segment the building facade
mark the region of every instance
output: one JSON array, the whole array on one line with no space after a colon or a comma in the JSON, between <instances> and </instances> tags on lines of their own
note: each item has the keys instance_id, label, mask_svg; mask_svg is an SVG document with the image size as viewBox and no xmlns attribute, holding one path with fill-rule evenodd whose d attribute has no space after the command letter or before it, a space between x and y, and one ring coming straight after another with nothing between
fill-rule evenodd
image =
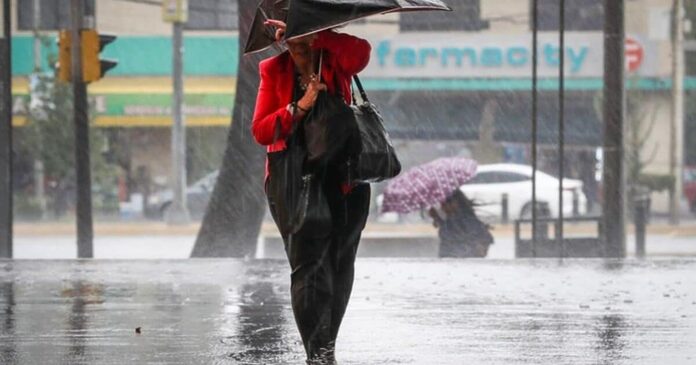
<instances>
[{"instance_id":1,"label":"building facade","mask_svg":"<svg viewBox=\"0 0 696 365\"><path fill-rule=\"evenodd\" d=\"M531 133L531 68L532 62L530 0L460 0L452 2L453 13L424 13L376 17L341 29L367 38L373 46L371 62L361 76L373 102L380 107L393 137L403 152L406 165L415 164L440 155L469 155L482 162L510 161L529 164ZM120 62L104 79L88 86L94 109L94 127L124 132L131 143L130 175L143 166L162 187L169 180L169 149L171 118L171 25L162 21L161 8L146 2L107 0L94 0L95 25L98 32L115 34L119 38L102 53ZM583 178L589 169L574 168L587 163L596 171L602 139L600 106L603 70L603 17L601 0L576 0L568 2L565 50L559 50L557 0L540 0L539 71L539 144L542 169L553 172L558 159L558 95L560 51L565 54L565 110L568 176ZM192 134L224 136L231 120L239 55L236 2L202 1L192 11L193 25L185 33L184 85L186 125ZM646 173L663 174L669 173L671 86L670 0L639 0L626 2L626 61L628 98L639 95L641 113L626 112L631 118L648 120L633 123L648 134L642 150ZM13 61L16 127L24 126L30 98L30 77L34 70L34 36L26 20L13 37ZM659 212L667 209L666 194L655 193L653 208ZM49 70L46 56L57 51L51 42L41 49L43 71ZM27 19L24 0L15 0L16 19ZM684 79L688 97L696 91L696 78L690 75ZM206 174L201 169L190 181ZM54 38L53 29L41 33ZM218 4L208 10L205 3Z\"/></svg>"}]
</instances>

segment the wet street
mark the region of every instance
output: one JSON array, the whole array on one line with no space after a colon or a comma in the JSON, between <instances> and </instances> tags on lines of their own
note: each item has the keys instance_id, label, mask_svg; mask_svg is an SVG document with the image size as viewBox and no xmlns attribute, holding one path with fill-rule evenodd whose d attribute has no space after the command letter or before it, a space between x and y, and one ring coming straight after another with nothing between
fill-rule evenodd
<instances>
[{"instance_id":1,"label":"wet street","mask_svg":"<svg viewBox=\"0 0 696 365\"><path fill-rule=\"evenodd\" d=\"M339 364L694 364L696 360L696 261L687 259L642 261L559 260L504 260L359 259L354 294L339 337L338 358ZM289 303L289 271L284 260L229 260L104 260L100 261L44 260L0 261L0 364L302 364L303 354Z\"/></svg>"}]
</instances>

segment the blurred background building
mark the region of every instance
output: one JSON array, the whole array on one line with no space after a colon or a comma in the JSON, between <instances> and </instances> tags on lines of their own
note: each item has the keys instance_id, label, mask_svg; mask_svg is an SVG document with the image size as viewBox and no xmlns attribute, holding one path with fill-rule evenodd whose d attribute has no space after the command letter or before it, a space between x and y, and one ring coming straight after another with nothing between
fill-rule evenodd
<instances>
[{"instance_id":1,"label":"blurred background building","mask_svg":"<svg viewBox=\"0 0 696 365\"><path fill-rule=\"evenodd\" d=\"M456 11L383 16L355 24L343 30L368 38L373 46L371 63L361 75L374 103L380 107L406 167L441 156L468 155L483 163L500 162L530 163L531 121L531 0L457 0L449 2ZM171 25L162 22L160 1L141 0L94 0L96 30L119 37L103 54L120 62L107 77L89 86L94 128L104 142L96 144L110 173L96 186L103 199L95 199L95 209L123 211L131 203L136 213L143 199L150 200L169 185L172 76ZM627 149L638 151L626 160L637 179L654 190L652 211L667 213L669 176L672 51L671 44L671 0L637 0L627 2L626 57L627 81ZM191 185L213 172L220 164L231 119L238 59L237 4L234 0L189 0L190 12L185 32L184 81L188 180ZM599 197L602 135L601 100L603 65L603 0L574 0L566 3L566 176L583 180L588 200L596 201ZM18 206L25 195L27 208L41 203L37 191L48 195L60 185L44 166L45 173L37 173L37 156L32 156L22 133L32 122L31 108L36 106L33 84L39 83L36 73L50 73L56 55L55 30L69 24L68 0L40 0L40 26L34 24L35 0L15 0L13 54L14 121L18 144L16 159ZM540 15L539 64L540 89L539 132L541 169L553 173L557 164L558 102L558 1L539 0ZM687 102L683 127L684 147L677 151L686 167L696 165L696 107ZM696 52L687 52L686 101L696 94ZM39 54L34 46L37 27L43 40Z\"/></svg>"}]
</instances>

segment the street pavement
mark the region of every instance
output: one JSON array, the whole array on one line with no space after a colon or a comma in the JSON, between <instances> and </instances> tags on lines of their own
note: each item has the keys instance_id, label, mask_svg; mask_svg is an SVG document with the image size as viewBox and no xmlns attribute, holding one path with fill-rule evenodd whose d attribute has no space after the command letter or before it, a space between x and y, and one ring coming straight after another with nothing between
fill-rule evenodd
<instances>
[{"instance_id":1,"label":"street pavement","mask_svg":"<svg viewBox=\"0 0 696 365\"><path fill-rule=\"evenodd\" d=\"M196 238L195 234L188 233L178 234L151 234L138 235L96 235L94 242L94 258L109 259L179 259L188 258ZM438 239L435 233L404 230L400 232L380 231L365 231L359 249L359 257L436 257L438 248ZM69 259L76 258L77 252L75 235L66 234L48 235L50 234L30 235L24 234L14 237L14 258L23 259ZM654 234L648 236L646 242L647 257L655 257L696 256L696 236L686 236L667 234ZM488 258L495 259L515 259L514 237L504 232L494 231L495 243L490 248ZM284 258L283 247L279 237L272 232L267 232L259 241L254 257L259 258ZM635 250L634 237L630 234L627 238L627 253L629 257L634 256Z\"/></svg>"},{"instance_id":2,"label":"street pavement","mask_svg":"<svg viewBox=\"0 0 696 365\"><path fill-rule=\"evenodd\" d=\"M453 364L696 364L696 261L692 259L607 260L595 259L563 260L552 259L520 260L362 258L357 261L354 292L338 340L337 355L340 365ZM28 260L0 261L0 364L107 364L303 364L303 353L289 301L289 267L283 260L196 259L188 260Z\"/></svg>"}]
</instances>

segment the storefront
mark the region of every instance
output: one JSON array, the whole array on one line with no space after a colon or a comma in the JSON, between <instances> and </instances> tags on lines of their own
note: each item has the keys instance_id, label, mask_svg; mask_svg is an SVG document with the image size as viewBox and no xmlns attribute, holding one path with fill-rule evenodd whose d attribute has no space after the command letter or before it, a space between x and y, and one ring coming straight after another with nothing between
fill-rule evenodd
<instances>
[{"instance_id":1,"label":"storefront","mask_svg":"<svg viewBox=\"0 0 696 365\"><path fill-rule=\"evenodd\" d=\"M444 145L444 150L464 148L480 161L509 161L528 163L531 139L531 36L527 34L506 34L457 32L443 34L428 32L367 36L374 49L370 63L361 76L372 100L382 111L390 133L400 143L420 146L410 153L414 164L433 155L427 143L409 143L413 141L432 141ZM171 124L171 38L159 36L131 36L119 38L105 50L104 56L119 60L119 65L102 80L89 86L94 113L93 125L98 128L124 130L134 144L132 169L144 166L151 170L151 175L165 185L169 175L169 128ZM185 40L185 112L188 131L216 129L213 134L223 135L231 120L238 60L238 38L234 36L187 36ZM602 88L603 64L603 35L599 32L570 32L566 34L565 137L568 158L575 160L580 153L594 155L602 140L601 116L598 109ZM640 90L650 96L645 102L654 106L659 126L651 144L661 146L647 170L661 171L667 156L664 132L669 120L669 73L665 72L664 47L640 34L629 34L626 51L628 89ZM557 33L541 33L539 39L539 126L538 137L543 165L553 166L557 155L559 109L557 96L559 56ZM13 59L16 127L26 123L26 112L30 103L28 76L31 72L32 40L31 36L19 36L14 40ZM687 78L685 86L689 90L696 89L696 79ZM47 55L56 49L52 46L42 51Z\"/></svg>"}]
</instances>

